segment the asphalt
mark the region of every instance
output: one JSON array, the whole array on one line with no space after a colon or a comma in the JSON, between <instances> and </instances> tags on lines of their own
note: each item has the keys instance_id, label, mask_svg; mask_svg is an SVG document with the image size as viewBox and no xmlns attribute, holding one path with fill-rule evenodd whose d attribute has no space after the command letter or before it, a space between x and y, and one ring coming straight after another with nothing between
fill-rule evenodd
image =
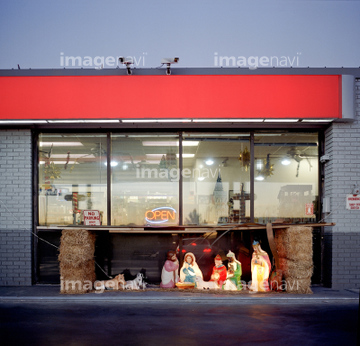
<instances>
[{"instance_id":1,"label":"asphalt","mask_svg":"<svg viewBox=\"0 0 360 346\"><path fill-rule=\"evenodd\" d=\"M223 301L241 301L249 303L253 302L256 303L260 300L264 303L284 303L311 302L318 301L347 302L352 303L359 302L359 289L350 289L338 290L317 286L311 288L313 292L312 294L292 294L284 292L252 293L248 291L231 293L233 292L206 291L170 290L164 290L153 288L136 291L106 291L102 293L96 292L92 292L85 294L60 294L60 286L54 285L49 286L45 285L33 285L35 286L9 287L0 287L0 302L31 301L131 301L169 301L174 300L178 302L181 300L190 301Z\"/></svg>"},{"instance_id":2,"label":"asphalt","mask_svg":"<svg viewBox=\"0 0 360 346\"><path fill-rule=\"evenodd\" d=\"M312 288L313 294L295 294L271 292L251 294L247 291L235 292L190 290L163 290L155 287L137 291L107 291L103 293L71 294L60 294L60 286L49 286L37 285L28 287L0 287L0 333L3 345L53 346L64 345L97 346L112 344L146 346L157 345L191 346L216 345L228 346L249 345L353 345L360 344L359 323L359 289L337 290L317 286Z\"/></svg>"}]
</instances>

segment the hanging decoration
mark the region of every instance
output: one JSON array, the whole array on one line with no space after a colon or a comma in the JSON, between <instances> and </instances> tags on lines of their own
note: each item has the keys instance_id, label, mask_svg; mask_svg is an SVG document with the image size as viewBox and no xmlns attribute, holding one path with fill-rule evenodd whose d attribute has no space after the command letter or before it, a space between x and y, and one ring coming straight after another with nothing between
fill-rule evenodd
<instances>
[{"instance_id":1,"label":"hanging decoration","mask_svg":"<svg viewBox=\"0 0 360 346\"><path fill-rule=\"evenodd\" d=\"M250 166L250 152L246 146L244 150L245 151L240 152L239 159L240 162L245 169L245 171L249 171L248 170Z\"/></svg>"},{"instance_id":2,"label":"hanging decoration","mask_svg":"<svg viewBox=\"0 0 360 346\"><path fill-rule=\"evenodd\" d=\"M45 177L47 177L51 180L53 180L61 178L61 170L54 162L50 162L45 164L45 168L44 171Z\"/></svg>"},{"instance_id":3,"label":"hanging decoration","mask_svg":"<svg viewBox=\"0 0 360 346\"><path fill-rule=\"evenodd\" d=\"M264 177L271 177L269 176L273 175L274 170L273 166L270 162L270 154L267 154L266 162L264 167L261 172Z\"/></svg>"}]
</instances>

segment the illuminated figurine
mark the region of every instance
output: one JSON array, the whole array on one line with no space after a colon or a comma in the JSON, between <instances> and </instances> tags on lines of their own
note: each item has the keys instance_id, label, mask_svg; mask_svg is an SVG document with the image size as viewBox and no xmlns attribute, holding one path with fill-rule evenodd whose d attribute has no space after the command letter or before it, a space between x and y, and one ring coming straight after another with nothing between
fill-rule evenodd
<instances>
[{"instance_id":1,"label":"illuminated figurine","mask_svg":"<svg viewBox=\"0 0 360 346\"><path fill-rule=\"evenodd\" d=\"M163 288L174 288L176 284L179 280L178 272L179 266L179 262L177 258L176 253L175 251L168 251L167 256L167 260L166 260L162 270L160 287Z\"/></svg>"},{"instance_id":2,"label":"illuminated figurine","mask_svg":"<svg viewBox=\"0 0 360 346\"><path fill-rule=\"evenodd\" d=\"M241 278L242 272L241 264L237 259L236 261L235 255L233 252L229 251L227 255L228 261L228 267L227 278L223 287L224 290L242 290Z\"/></svg>"},{"instance_id":3,"label":"illuminated figurine","mask_svg":"<svg viewBox=\"0 0 360 346\"><path fill-rule=\"evenodd\" d=\"M196 259L194 254L190 252L189 252L185 254L183 266L181 267L180 274L180 281L183 283L194 283L194 286L196 286L196 276L200 276L203 280L203 275L197 263L196 264Z\"/></svg>"},{"instance_id":4,"label":"illuminated figurine","mask_svg":"<svg viewBox=\"0 0 360 346\"><path fill-rule=\"evenodd\" d=\"M221 257L218 253L214 259L215 265L213 268L213 269L210 281L214 281L217 285L220 289L221 288L226 279L227 275L227 270L225 266L222 261Z\"/></svg>"},{"instance_id":5,"label":"illuminated figurine","mask_svg":"<svg viewBox=\"0 0 360 346\"><path fill-rule=\"evenodd\" d=\"M252 256L251 265L252 281L251 285L250 290L253 291L265 292L270 290L268 281L271 268L271 265L268 254L263 250L262 250L258 241L253 241L253 247L254 251Z\"/></svg>"}]
</instances>

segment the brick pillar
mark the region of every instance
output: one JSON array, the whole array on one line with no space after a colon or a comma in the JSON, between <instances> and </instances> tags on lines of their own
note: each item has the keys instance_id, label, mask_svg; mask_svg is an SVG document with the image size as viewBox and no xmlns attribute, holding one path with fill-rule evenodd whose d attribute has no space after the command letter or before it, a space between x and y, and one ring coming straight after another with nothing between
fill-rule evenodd
<instances>
[{"instance_id":1,"label":"brick pillar","mask_svg":"<svg viewBox=\"0 0 360 346\"><path fill-rule=\"evenodd\" d=\"M351 194L353 188L355 184L360 185L360 80L356 80L356 110L355 121L350 123L334 123L325 131L325 153L330 156L330 161L325 164L324 197L330 197L331 214L327 215L325 221L337 223L335 227L325 228L324 251L324 283L328 286L338 289L351 288L360 288L360 264L358 260L358 256L360 245L360 210L346 210L346 195Z\"/></svg>"},{"instance_id":2,"label":"brick pillar","mask_svg":"<svg viewBox=\"0 0 360 346\"><path fill-rule=\"evenodd\" d=\"M0 286L27 286L32 284L31 236L32 224L32 143L30 130L0 130L0 244Z\"/></svg>"}]
</instances>

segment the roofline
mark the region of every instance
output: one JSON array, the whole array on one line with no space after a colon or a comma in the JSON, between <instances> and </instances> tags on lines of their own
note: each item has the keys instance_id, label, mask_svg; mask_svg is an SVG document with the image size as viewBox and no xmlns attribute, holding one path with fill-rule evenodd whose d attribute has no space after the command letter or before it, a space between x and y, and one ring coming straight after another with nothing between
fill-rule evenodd
<instances>
[{"instance_id":1,"label":"roofline","mask_svg":"<svg viewBox=\"0 0 360 346\"><path fill-rule=\"evenodd\" d=\"M360 78L360 67L353 68L347 67L270 67L259 67L254 69L237 67L196 67L192 68L171 67L171 75L351 75L356 78ZM91 68L74 68L52 69L16 69L0 70L0 77L35 76L123 76L127 75L127 69L123 68L105 68L101 69ZM166 68L132 68L132 75L147 76L162 75L166 75Z\"/></svg>"}]
</instances>

